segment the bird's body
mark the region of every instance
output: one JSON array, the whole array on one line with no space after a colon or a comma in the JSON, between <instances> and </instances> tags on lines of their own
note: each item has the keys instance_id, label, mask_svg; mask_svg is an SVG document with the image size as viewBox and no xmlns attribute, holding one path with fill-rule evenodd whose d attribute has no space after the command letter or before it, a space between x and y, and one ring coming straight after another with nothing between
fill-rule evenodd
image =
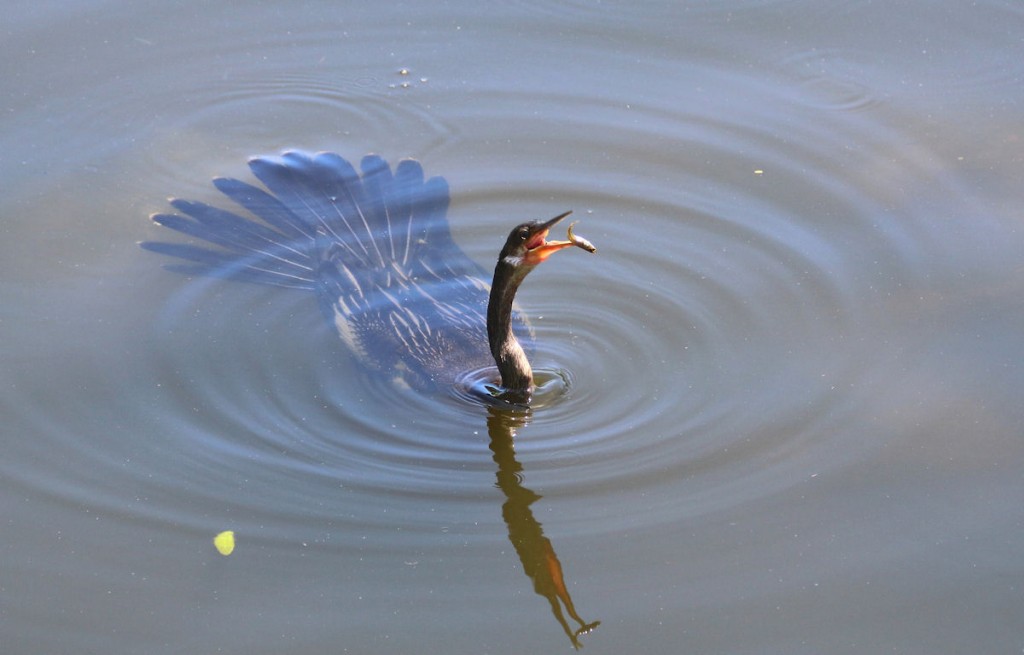
<instances>
[{"instance_id":1,"label":"bird's body","mask_svg":"<svg viewBox=\"0 0 1024 655\"><path fill-rule=\"evenodd\" d=\"M528 401L532 380L529 363L516 335L525 336L528 330L512 306L515 292L525 275L555 250L575 244L545 241L548 228L558 220L520 225L510 234L498 262L490 290L482 271L452 240L446 215L449 197L447 183L440 177L425 179L419 162L404 159L393 171L381 157L363 157L359 174L345 159L333 153L288 152L281 156L251 159L250 168L267 190L233 179L218 178L213 182L224 194L259 218L260 222L203 203L174 200L170 204L182 214L155 214L154 221L207 243L202 245L158 242L143 243L143 247L192 262L170 267L180 271L314 290L325 315L355 355L366 366L423 391L452 383L461 373L497 363L503 388Z\"/></svg>"}]
</instances>

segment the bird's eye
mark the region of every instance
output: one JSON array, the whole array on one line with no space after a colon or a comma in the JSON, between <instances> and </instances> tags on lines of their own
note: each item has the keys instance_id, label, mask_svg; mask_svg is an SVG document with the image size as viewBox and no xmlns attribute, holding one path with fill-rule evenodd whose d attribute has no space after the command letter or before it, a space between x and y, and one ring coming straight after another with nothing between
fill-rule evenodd
<instances>
[{"instance_id":1,"label":"bird's eye","mask_svg":"<svg viewBox=\"0 0 1024 655\"><path fill-rule=\"evenodd\" d=\"M529 231L528 229L524 227L525 228L520 228L518 235L520 239L520 240L525 241L529 236Z\"/></svg>"}]
</instances>

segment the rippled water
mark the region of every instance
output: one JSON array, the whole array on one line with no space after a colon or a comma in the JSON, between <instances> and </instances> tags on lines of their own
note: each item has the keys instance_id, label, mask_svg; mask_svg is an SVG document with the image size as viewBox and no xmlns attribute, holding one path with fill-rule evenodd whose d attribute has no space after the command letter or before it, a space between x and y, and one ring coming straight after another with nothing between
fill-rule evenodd
<instances>
[{"instance_id":1,"label":"rippled water","mask_svg":"<svg viewBox=\"0 0 1024 655\"><path fill-rule=\"evenodd\" d=\"M2 271L3 543L0 618L6 653L65 652L547 652L568 649L579 626L587 652L1018 652L1024 645L1023 480L1024 238L1020 181L1023 11L1008 3L735 3L516 3L489 9L458 3L439 8L105 3L15 7L2 47ZM292 148L414 158L450 184L452 236L469 257L488 270L510 226L570 209L599 251L559 253L526 280L518 297L536 332L534 364L552 384L530 413L497 411L458 393L415 394L361 368L323 319L311 294L171 273L138 242L172 238L146 216L168 210L168 195L231 207L209 179L225 175L253 182L246 159ZM210 540L226 528L236 532L236 552L221 557Z\"/></svg>"}]
</instances>

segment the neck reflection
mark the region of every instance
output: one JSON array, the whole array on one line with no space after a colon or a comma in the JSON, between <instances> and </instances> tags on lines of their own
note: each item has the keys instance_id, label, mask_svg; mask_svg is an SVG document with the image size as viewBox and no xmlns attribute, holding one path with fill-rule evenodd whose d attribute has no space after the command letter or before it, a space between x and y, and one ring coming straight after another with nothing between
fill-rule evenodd
<instances>
[{"instance_id":1,"label":"neck reflection","mask_svg":"<svg viewBox=\"0 0 1024 655\"><path fill-rule=\"evenodd\" d=\"M531 415L529 410L515 410L491 406L488 410L488 430L493 458L497 466L497 487L504 493L506 500L502 507L502 515L508 529L509 539L521 561L525 573L533 582L534 591L548 600L553 615L575 648L581 648L579 637L600 625L600 620L588 623L579 616L566 586L561 564L549 539L544 536L541 524L534 516L530 506L542 497L522 484L522 466L515 457L514 444L516 430L527 425ZM574 630L569 624L566 614L580 626Z\"/></svg>"}]
</instances>

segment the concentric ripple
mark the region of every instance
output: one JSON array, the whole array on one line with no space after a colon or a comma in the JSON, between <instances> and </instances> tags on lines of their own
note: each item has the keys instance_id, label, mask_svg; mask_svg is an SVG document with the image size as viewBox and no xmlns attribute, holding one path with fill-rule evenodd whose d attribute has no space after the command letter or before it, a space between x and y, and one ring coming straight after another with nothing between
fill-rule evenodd
<instances>
[{"instance_id":1,"label":"concentric ripple","mask_svg":"<svg viewBox=\"0 0 1024 655\"><path fill-rule=\"evenodd\" d=\"M774 163L766 174L744 166L743 175L720 179L680 163L681 192L654 179L601 180L613 196L568 175L560 194L591 201L577 230L598 244L598 254L564 253L532 275L519 296L536 332L535 366L561 381L517 434L517 452L531 482L548 494L581 500L563 528L586 533L677 520L767 495L820 473L814 451L830 448L829 427L841 421L855 389L875 355L858 347L866 341L858 316L865 311L849 245L868 225L869 209L853 190L821 175L799 175L810 163L779 153L765 157ZM159 329L174 336L162 349L179 402L188 421L178 432L198 441L181 445L209 470L233 471L269 491L302 480L294 494L273 493L276 523L354 521L344 534L394 529L438 537L438 527L493 521L493 499L480 492L492 486L485 404L456 389L448 397L426 398L355 369L309 297L256 288L228 288L224 282L192 280L167 307ZM770 139L750 126L723 126L705 142L689 141L687 148L727 168L741 149ZM531 184L493 186L482 180L461 194L463 205L503 206L506 196L529 198L545 194ZM609 523L597 495L645 488L660 500ZM774 184L800 184L802 197L849 218L831 233L804 207L781 204ZM870 249L901 262L902 243L872 240ZM464 247L475 257L493 247L494 238L474 237ZM812 149L787 149L790 156L814 158L830 146L818 140ZM266 527L270 508L254 505L247 508ZM457 228L466 217L456 204L450 217ZM682 122L679 137L690 140L693 127ZM199 333L192 320L197 314L209 317ZM487 373L466 373L479 384ZM485 232L466 222L466 232Z\"/></svg>"},{"instance_id":2,"label":"concentric ripple","mask_svg":"<svg viewBox=\"0 0 1024 655\"><path fill-rule=\"evenodd\" d=\"M710 100L678 112L670 95L635 104L571 93L536 94L552 114L569 114L580 102L589 106L584 118L549 134L543 148L564 157L537 161L535 152L512 150L488 161L451 157L458 144L515 118L513 98L498 89L480 88L470 111L452 106L442 122L420 107L359 100L313 78L282 75L274 81L241 84L205 103L189 120L249 106L254 97L272 96L258 108L324 104L352 121L426 126L425 149L443 141L450 168L439 170L424 156L427 173L445 175L454 192L449 217L457 243L487 268L510 224L574 208L578 231L599 247L594 256L575 249L552 258L524 283L518 299L536 331L535 368L545 379L532 412L521 413L514 441L524 483L547 498L560 498L568 515L559 529L587 535L678 521L761 498L853 462L879 446L868 438L829 457L836 427L849 418L871 380L885 374L889 352L867 326L881 310L877 299L899 285L928 279L930 255L948 248L930 237L925 216L897 208L899 194L922 192L934 170L925 156L897 153L899 116L889 116L860 92L830 107L831 123L803 120L821 109L820 84L782 88L710 67L691 73ZM112 457L101 423L82 429L73 406L43 412L27 393L21 402L38 432L54 435L90 467L37 476L30 470L11 474L32 486L60 479L57 498L87 497L118 512L206 531L225 523L266 540L310 539L337 548L381 547L396 530L418 547L446 543L454 530L467 539L501 540L495 472L488 418L495 410L478 397L489 372L463 371L466 386L434 398L421 395L358 369L309 294L213 280L160 276L154 257L152 280L171 292L149 324L146 348L124 374L100 385L117 421L138 431L141 439L130 454ZM184 151L164 160L169 194L231 206L209 186L183 173ZM582 142L608 159L574 160L573 145ZM208 174L246 178L243 158L235 164ZM785 105L786 111L759 113L751 107ZM124 406L115 399L141 396L147 400ZM950 184L946 204L961 202ZM731 102L740 88L746 104Z\"/></svg>"}]
</instances>

